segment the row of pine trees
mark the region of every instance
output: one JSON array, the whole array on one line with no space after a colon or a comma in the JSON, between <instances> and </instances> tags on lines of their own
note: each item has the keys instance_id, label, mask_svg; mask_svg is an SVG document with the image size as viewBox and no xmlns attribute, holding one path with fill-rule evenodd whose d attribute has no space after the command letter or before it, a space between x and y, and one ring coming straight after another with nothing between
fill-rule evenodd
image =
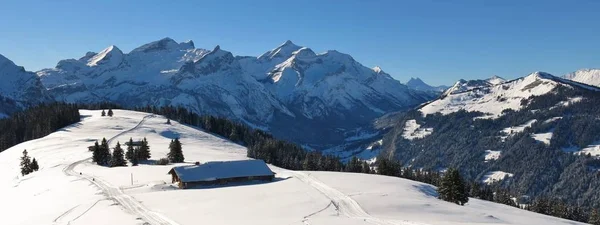
<instances>
[{"instance_id":1,"label":"row of pine trees","mask_svg":"<svg viewBox=\"0 0 600 225\"><path fill-rule=\"evenodd\" d=\"M97 140L92 148L92 160L99 165L104 166L116 167L121 166L126 166L128 161L134 166L138 165L140 161L145 161L151 158L150 146L149 146L146 138L142 139L140 146L133 147L134 143L132 138L129 140L126 154L118 141L111 154L107 140L104 137L99 145Z\"/></svg>"},{"instance_id":2,"label":"row of pine trees","mask_svg":"<svg viewBox=\"0 0 600 225\"><path fill-rule=\"evenodd\" d=\"M136 166L141 162L148 161L151 157L150 147L146 138L144 138L139 142L139 146L134 146L135 144L131 137L129 141L126 145L128 145L125 152L118 141L111 154L107 140L103 137L101 144L97 140L91 150L92 152L92 160L99 165L104 166L114 167L127 166L127 161L129 161L132 166ZM184 157L182 149L182 145L179 139L175 137L171 142L169 146L169 152L167 155L168 163L180 163L184 162Z\"/></svg>"}]
</instances>

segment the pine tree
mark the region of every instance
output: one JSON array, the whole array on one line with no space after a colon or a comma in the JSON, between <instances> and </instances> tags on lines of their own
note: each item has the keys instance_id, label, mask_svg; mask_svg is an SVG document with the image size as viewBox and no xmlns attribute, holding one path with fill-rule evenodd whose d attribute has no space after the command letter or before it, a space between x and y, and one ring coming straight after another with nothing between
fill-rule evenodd
<instances>
[{"instance_id":1,"label":"pine tree","mask_svg":"<svg viewBox=\"0 0 600 225\"><path fill-rule=\"evenodd\" d=\"M360 160L355 156L353 156L346 166L346 172L361 172L362 170L362 164Z\"/></svg>"},{"instance_id":2,"label":"pine tree","mask_svg":"<svg viewBox=\"0 0 600 225\"><path fill-rule=\"evenodd\" d=\"M101 115L102 117L106 116L106 114L105 110L102 110Z\"/></svg>"},{"instance_id":3,"label":"pine tree","mask_svg":"<svg viewBox=\"0 0 600 225\"><path fill-rule=\"evenodd\" d=\"M34 158L33 157L31 164L31 169L33 173L33 171L37 171L39 170L39 166L37 160Z\"/></svg>"},{"instance_id":4,"label":"pine tree","mask_svg":"<svg viewBox=\"0 0 600 225\"><path fill-rule=\"evenodd\" d=\"M364 173L368 174L371 173L371 169L369 165L366 161L363 161L362 165L362 169L361 172Z\"/></svg>"},{"instance_id":5,"label":"pine tree","mask_svg":"<svg viewBox=\"0 0 600 225\"><path fill-rule=\"evenodd\" d=\"M132 166L137 166L139 163L139 156L138 156L140 149L141 148L137 147L133 150L133 156L131 160Z\"/></svg>"},{"instance_id":6,"label":"pine tree","mask_svg":"<svg viewBox=\"0 0 600 225\"><path fill-rule=\"evenodd\" d=\"M133 161L132 161L135 157L137 160L137 155L135 155L133 144L133 141L131 137L128 143L127 150L125 156L125 158L129 161L133 163Z\"/></svg>"},{"instance_id":7,"label":"pine tree","mask_svg":"<svg viewBox=\"0 0 600 225\"><path fill-rule=\"evenodd\" d=\"M600 225L600 214L597 209L594 209L591 213L589 217L589 219L588 223L594 225Z\"/></svg>"},{"instance_id":8,"label":"pine tree","mask_svg":"<svg viewBox=\"0 0 600 225\"><path fill-rule=\"evenodd\" d=\"M137 151L138 161L143 161L147 160L151 158L150 147L148 144L147 139L145 138L141 141L141 145L138 152Z\"/></svg>"},{"instance_id":9,"label":"pine tree","mask_svg":"<svg viewBox=\"0 0 600 225\"><path fill-rule=\"evenodd\" d=\"M100 151L100 146L98 142L99 141L96 141L93 147L93 153L92 160L98 164L100 164L101 160Z\"/></svg>"},{"instance_id":10,"label":"pine tree","mask_svg":"<svg viewBox=\"0 0 600 225\"><path fill-rule=\"evenodd\" d=\"M184 162L184 157L182 151L182 147L180 142L178 138L174 138L176 139L172 140L169 146L170 151L168 154L168 158L170 162L175 163L179 163Z\"/></svg>"},{"instance_id":11,"label":"pine tree","mask_svg":"<svg viewBox=\"0 0 600 225\"><path fill-rule=\"evenodd\" d=\"M107 140L104 138L103 137L99 150L99 158L98 165L108 166L110 162L111 158L111 156Z\"/></svg>"},{"instance_id":12,"label":"pine tree","mask_svg":"<svg viewBox=\"0 0 600 225\"><path fill-rule=\"evenodd\" d=\"M113 113L112 109L109 109L108 112L107 116L108 115L110 117L114 116L113 115Z\"/></svg>"},{"instance_id":13,"label":"pine tree","mask_svg":"<svg viewBox=\"0 0 600 225\"><path fill-rule=\"evenodd\" d=\"M31 160L29 156L28 157L28 153L25 149L23 152L23 156L21 158L21 164L20 162L21 168L21 172L22 176L24 176L34 171L32 170L31 165Z\"/></svg>"},{"instance_id":14,"label":"pine tree","mask_svg":"<svg viewBox=\"0 0 600 225\"><path fill-rule=\"evenodd\" d=\"M446 201L455 203L461 205L463 205L468 202L468 196L466 187L462 178L457 170L453 168L449 168L446 173L446 174L442 179L441 183L438 189L439 198Z\"/></svg>"},{"instance_id":15,"label":"pine tree","mask_svg":"<svg viewBox=\"0 0 600 225\"><path fill-rule=\"evenodd\" d=\"M121 147L119 142L118 141L113 151L112 157L110 163L111 167L126 166L126 162L124 158L124 153L122 148Z\"/></svg>"}]
</instances>

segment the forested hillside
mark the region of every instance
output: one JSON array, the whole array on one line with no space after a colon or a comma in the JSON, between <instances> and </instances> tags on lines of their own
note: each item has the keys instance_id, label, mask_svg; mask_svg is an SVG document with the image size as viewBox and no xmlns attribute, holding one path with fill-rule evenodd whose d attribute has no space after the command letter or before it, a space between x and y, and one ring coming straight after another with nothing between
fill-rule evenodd
<instances>
[{"instance_id":1,"label":"forested hillside","mask_svg":"<svg viewBox=\"0 0 600 225\"><path fill-rule=\"evenodd\" d=\"M12 146L25 141L42 137L66 126L80 121L80 117L77 106L73 104L57 103L53 103L51 104L42 104L28 109L24 111L12 114L9 118L1 119L0 122L0 152Z\"/></svg>"},{"instance_id":2,"label":"forested hillside","mask_svg":"<svg viewBox=\"0 0 600 225\"><path fill-rule=\"evenodd\" d=\"M420 111L415 110L399 116L399 121L391 132L386 135L384 142L389 153L406 165L413 167L440 170L450 167L458 168L467 179L482 181L498 181L494 184L509 189L511 196L517 197L525 195L536 197L543 196L557 198L577 205L600 207L600 160L597 156L597 145L600 140L600 93L582 88L574 88L559 86L553 91L544 95L528 98L521 101L521 109L517 111L510 109L504 110L501 116L495 119L486 117L481 112L469 112L462 110L444 115L440 113L430 114L424 117ZM420 132L421 136L415 138L411 136ZM410 127L409 123L419 125Z\"/></svg>"}]
</instances>

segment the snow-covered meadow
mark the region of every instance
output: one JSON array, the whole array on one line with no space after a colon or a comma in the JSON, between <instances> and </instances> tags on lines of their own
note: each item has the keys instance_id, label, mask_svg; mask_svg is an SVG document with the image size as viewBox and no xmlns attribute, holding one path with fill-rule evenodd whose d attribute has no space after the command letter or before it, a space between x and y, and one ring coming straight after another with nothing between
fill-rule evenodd
<instances>
[{"instance_id":1,"label":"snow-covered meadow","mask_svg":"<svg viewBox=\"0 0 600 225\"><path fill-rule=\"evenodd\" d=\"M267 183L249 183L236 185L182 190L176 189L170 184L171 178L166 172L174 165L162 166L143 164L136 167L104 168L93 164L89 159L91 153L86 149L97 139L108 138L112 148L118 142L125 143L130 137L135 140L146 137L150 146L153 160L165 157L170 140L176 137L180 138L187 163L226 160L247 159L244 147L194 128L174 122L167 124L165 117L130 111L115 110L115 117L100 117L100 111L81 110L82 121L42 138L23 143L0 153L0 196L5 205L1 224L17 225L60 224L124 224L229 224L425 224L578 224L571 221L555 218L489 202L472 199L465 207L437 200L435 187L421 183L393 177L374 175L331 172L291 171L271 166L272 170L277 173L277 180ZM19 159L24 148L39 161L40 170L24 177L19 174Z\"/></svg>"}]
</instances>

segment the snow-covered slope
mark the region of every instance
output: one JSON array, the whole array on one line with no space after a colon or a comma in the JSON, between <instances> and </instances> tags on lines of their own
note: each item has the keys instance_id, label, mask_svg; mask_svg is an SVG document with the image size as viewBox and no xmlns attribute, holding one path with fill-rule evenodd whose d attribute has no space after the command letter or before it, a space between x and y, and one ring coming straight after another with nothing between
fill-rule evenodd
<instances>
[{"instance_id":1,"label":"snow-covered slope","mask_svg":"<svg viewBox=\"0 0 600 225\"><path fill-rule=\"evenodd\" d=\"M564 78L578 82L600 87L600 69L582 69L568 74L564 76Z\"/></svg>"},{"instance_id":2,"label":"snow-covered slope","mask_svg":"<svg viewBox=\"0 0 600 225\"><path fill-rule=\"evenodd\" d=\"M499 76L495 75L493 76L492 77L485 80L486 81L491 84L494 85L496 85L506 82L506 79L503 78Z\"/></svg>"},{"instance_id":3,"label":"snow-covered slope","mask_svg":"<svg viewBox=\"0 0 600 225\"><path fill-rule=\"evenodd\" d=\"M39 79L34 73L26 71L23 67L15 65L13 62L2 55L0 55L0 118L27 107L51 100Z\"/></svg>"},{"instance_id":4,"label":"snow-covered slope","mask_svg":"<svg viewBox=\"0 0 600 225\"><path fill-rule=\"evenodd\" d=\"M600 90L600 89L559 78L543 72L535 72L525 77L502 83L498 85L488 86L484 85L471 88L465 88L461 90L462 87L472 87L468 83L459 81L455 86L447 91L446 95L421 107L420 110L425 115L439 112L443 114L447 114L461 110L482 112L491 117L497 117L501 116L503 110L509 109L518 110L523 107L520 100L526 99L532 96L537 96L547 94L559 86L582 88L594 90Z\"/></svg>"},{"instance_id":5,"label":"snow-covered slope","mask_svg":"<svg viewBox=\"0 0 600 225\"><path fill-rule=\"evenodd\" d=\"M453 86L445 90L442 96L446 96L450 94L453 94L463 92L482 87L488 87L493 85L491 84L485 80L468 80L460 79L460 80L456 82Z\"/></svg>"},{"instance_id":6,"label":"snow-covered slope","mask_svg":"<svg viewBox=\"0 0 600 225\"><path fill-rule=\"evenodd\" d=\"M166 125L166 118L149 114L120 110L115 110L115 117L100 117L100 111L81 110L82 121L42 138L20 144L0 153L0 198L11 205L3 210L2 224L14 225L21 224L123 224L180 225L204 223L209 224L259 224L263 225L296 224L396 224L400 225L455 224L579 224L574 222L533 213L507 206L473 199L464 207L438 200L435 187L425 184L387 176L330 172L294 172L270 166L277 174L275 182L261 183L245 183L227 186L215 186L208 188L180 190L170 185L171 178L167 173L173 165L165 166L143 164L133 167L105 168L95 165L88 160L91 154L86 148L98 138L106 137L112 146L119 142L146 137L149 141L153 160L164 157L171 139L177 137L182 141L186 162L246 159L245 148L202 131L172 121ZM21 178L19 172L19 158L24 148L39 161L40 170Z\"/></svg>"},{"instance_id":7,"label":"snow-covered slope","mask_svg":"<svg viewBox=\"0 0 600 225\"><path fill-rule=\"evenodd\" d=\"M316 54L311 49L299 46L289 41L257 57L235 56L217 46L211 51L196 48L191 41L178 43L168 37L141 46L125 54L115 46L111 46L98 53L89 52L80 59L61 60L54 69L45 69L37 73L48 90L60 101L90 103L104 101L114 102L128 106L162 105L183 106L197 113L224 117L267 130L279 137L309 145L339 145L344 139L345 130L351 130L369 123L383 114L420 104L435 97L428 93L409 89L380 69L370 69L355 61L351 56L335 51Z\"/></svg>"},{"instance_id":8,"label":"snow-covered slope","mask_svg":"<svg viewBox=\"0 0 600 225\"><path fill-rule=\"evenodd\" d=\"M410 88L416 90L425 91L442 92L449 88L448 86L444 86L444 85L435 87L427 84L419 78L412 78L405 84Z\"/></svg>"}]
</instances>

